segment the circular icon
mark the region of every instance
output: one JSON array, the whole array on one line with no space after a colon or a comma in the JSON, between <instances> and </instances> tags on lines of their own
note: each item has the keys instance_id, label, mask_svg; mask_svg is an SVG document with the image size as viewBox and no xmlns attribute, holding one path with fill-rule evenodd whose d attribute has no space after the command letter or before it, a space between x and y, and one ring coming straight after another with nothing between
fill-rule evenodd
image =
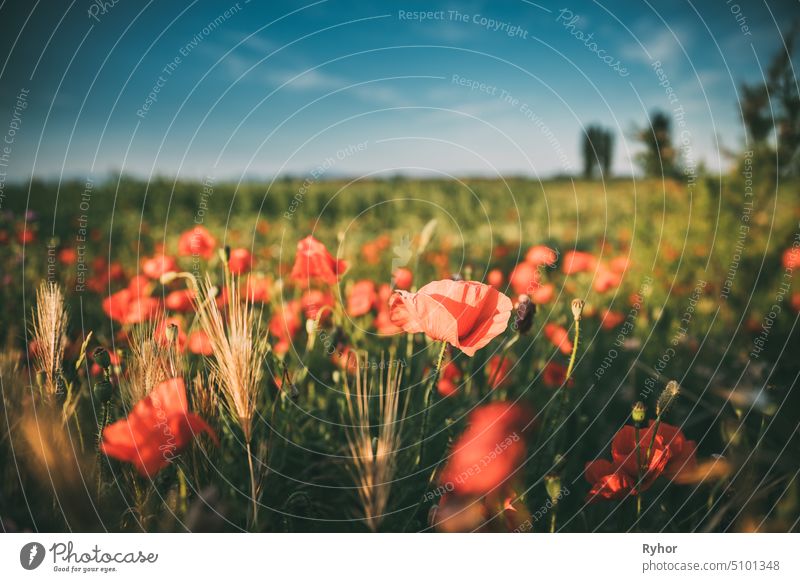
<instances>
[{"instance_id":1,"label":"circular icon","mask_svg":"<svg viewBox=\"0 0 800 582\"><path fill-rule=\"evenodd\" d=\"M43 545L37 542L30 542L23 546L20 552L20 562L23 568L27 570L32 570L41 565L45 557L45 549Z\"/></svg>"}]
</instances>

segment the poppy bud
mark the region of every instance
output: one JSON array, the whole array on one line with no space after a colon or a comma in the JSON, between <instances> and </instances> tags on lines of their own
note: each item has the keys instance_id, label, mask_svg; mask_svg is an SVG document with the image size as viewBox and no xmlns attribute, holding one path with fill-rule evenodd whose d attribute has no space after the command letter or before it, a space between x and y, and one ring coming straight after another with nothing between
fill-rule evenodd
<instances>
[{"instance_id":1,"label":"poppy bud","mask_svg":"<svg viewBox=\"0 0 800 582\"><path fill-rule=\"evenodd\" d=\"M672 379L667 385L659 397L656 406L656 412L657 416L661 416L675 400L679 394L680 390L679 384Z\"/></svg>"},{"instance_id":2,"label":"poppy bud","mask_svg":"<svg viewBox=\"0 0 800 582\"><path fill-rule=\"evenodd\" d=\"M740 444L742 437L742 430L739 421L729 417L723 419L720 425L724 442L734 447L738 446Z\"/></svg>"},{"instance_id":3,"label":"poppy bud","mask_svg":"<svg viewBox=\"0 0 800 582\"><path fill-rule=\"evenodd\" d=\"M92 355L93 361L99 365L104 370L108 369L111 365L111 360L109 352L105 348L101 347L98 347L93 350Z\"/></svg>"},{"instance_id":4,"label":"poppy bud","mask_svg":"<svg viewBox=\"0 0 800 582\"><path fill-rule=\"evenodd\" d=\"M646 408L643 402L637 401L632 408L631 416L634 423L637 427L643 423L646 417Z\"/></svg>"},{"instance_id":5,"label":"poppy bud","mask_svg":"<svg viewBox=\"0 0 800 582\"><path fill-rule=\"evenodd\" d=\"M179 334L179 330L177 324L171 323L166 326L165 332L165 336L169 345L172 345L176 343Z\"/></svg>"},{"instance_id":6,"label":"poppy bud","mask_svg":"<svg viewBox=\"0 0 800 582\"><path fill-rule=\"evenodd\" d=\"M95 384L93 391L94 396L97 401L104 404L110 401L113 391L113 387L110 381L104 380Z\"/></svg>"},{"instance_id":7,"label":"poppy bud","mask_svg":"<svg viewBox=\"0 0 800 582\"><path fill-rule=\"evenodd\" d=\"M555 504L561 496L561 481L559 476L555 474L549 474L544 478L545 488L547 493L552 503Z\"/></svg>"},{"instance_id":8,"label":"poppy bud","mask_svg":"<svg viewBox=\"0 0 800 582\"><path fill-rule=\"evenodd\" d=\"M36 380L37 386L41 389L43 389L47 381L47 376L45 372L40 370L36 374Z\"/></svg>"},{"instance_id":9,"label":"poppy bud","mask_svg":"<svg viewBox=\"0 0 800 582\"><path fill-rule=\"evenodd\" d=\"M526 293L519 296L516 308L516 314L514 326L518 333L523 334L527 333L531 329L533 322L533 318L536 312L536 305L532 302L530 297Z\"/></svg>"},{"instance_id":10,"label":"poppy bud","mask_svg":"<svg viewBox=\"0 0 800 582\"><path fill-rule=\"evenodd\" d=\"M292 401L297 401L299 397L300 393L295 383L286 376L280 388Z\"/></svg>"},{"instance_id":11,"label":"poppy bud","mask_svg":"<svg viewBox=\"0 0 800 582\"><path fill-rule=\"evenodd\" d=\"M229 262L231 253L231 249L229 245L225 245L223 248L219 249L219 255L221 260L226 264Z\"/></svg>"},{"instance_id":12,"label":"poppy bud","mask_svg":"<svg viewBox=\"0 0 800 582\"><path fill-rule=\"evenodd\" d=\"M580 321L582 312L585 305L585 301L578 299L573 299L571 303L571 308L573 316L575 321Z\"/></svg>"}]
</instances>

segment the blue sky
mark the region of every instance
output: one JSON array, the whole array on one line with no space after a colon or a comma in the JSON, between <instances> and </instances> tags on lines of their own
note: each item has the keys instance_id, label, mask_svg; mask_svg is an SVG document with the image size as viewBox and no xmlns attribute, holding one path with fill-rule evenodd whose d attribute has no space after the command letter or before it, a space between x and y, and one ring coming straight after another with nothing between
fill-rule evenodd
<instances>
[{"instance_id":1,"label":"blue sky","mask_svg":"<svg viewBox=\"0 0 800 582\"><path fill-rule=\"evenodd\" d=\"M684 110L687 153L711 168L727 167L718 148L742 148L744 140L735 92L739 82L758 80L781 41L780 33L799 12L797 2L698 1L530 2L525 0L441 2L245 2L106 1L77 0L70 2L4 1L0 7L0 133L13 117L19 91L29 90L12 146L7 179L101 176L120 170L145 177L156 174L231 179L289 174L319 176L410 173L447 176L513 174L546 176L580 168L580 128L596 121L613 129L616 135L614 170L624 175L635 171L636 142L629 137L651 109ZM435 12L423 21L409 12ZM664 72L657 76L653 62L660 61ZM670 104L667 86L675 93Z\"/></svg>"}]
</instances>

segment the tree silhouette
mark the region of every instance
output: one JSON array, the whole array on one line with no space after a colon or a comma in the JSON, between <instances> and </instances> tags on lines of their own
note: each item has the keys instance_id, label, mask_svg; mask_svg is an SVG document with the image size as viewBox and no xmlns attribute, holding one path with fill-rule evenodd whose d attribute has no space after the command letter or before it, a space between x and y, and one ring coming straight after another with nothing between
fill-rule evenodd
<instances>
[{"instance_id":1,"label":"tree silhouette","mask_svg":"<svg viewBox=\"0 0 800 582\"><path fill-rule=\"evenodd\" d=\"M613 154L613 135L610 129L605 129L598 125L589 125L583 134L583 140L584 178L591 179L595 176L595 169L599 170L601 177L606 178L610 177L610 169L612 164Z\"/></svg>"},{"instance_id":2,"label":"tree silhouette","mask_svg":"<svg viewBox=\"0 0 800 582\"><path fill-rule=\"evenodd\" d=\"M656 177L675 177L679 174L676 159L676 152L672 144L671 125L670 117L662 111L655 110L651 113L648 127L637 131L636 136L645 147L645 151L640 153L637 158L646 175Z\"/></svg>"}]
</instances>

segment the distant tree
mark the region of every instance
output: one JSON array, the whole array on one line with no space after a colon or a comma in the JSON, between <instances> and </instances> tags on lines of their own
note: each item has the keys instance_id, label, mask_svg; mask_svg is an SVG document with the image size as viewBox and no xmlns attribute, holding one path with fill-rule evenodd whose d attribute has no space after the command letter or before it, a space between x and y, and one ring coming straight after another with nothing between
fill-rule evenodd
<instances>
[{"instance_id":1,"label":"distant tree","mask_svg":"<svg viewBox=\"0 0 800 582\"><path fill-rule=\"evenodd\" d=\"M741 113L751 147L758 147L764 144L773 128L773 122L769 105L769 91L766 84L755 84L751 85L744 83L740 85L740 101Z\"/></svg>"},{"instance_id":2,"label":"distant tree","mask_svg":"<svg viewBox=\"0 0 800 582\"><path fill-rule=\"evenodd\" d=\"M796 23L784 37L784 44L774 58L767 72L767 86L773 109L776 113L776 136L779 166L781 173L797 175L800 171L800 93L792 59L792 55L796 49L800 26Z\"/></svg>"},{"instance_id":3,"label":"distant tree","mask_svg":"<svg viewBox=\"0 0 800 582\"><path fill-rule=\"evenodd\" d=\"M613 135L610 129L605 129L598 125L592 125L587 127L583 135L584 178L591 179L595 176L595 169L599 170L603 178L609 177L613 158Z\"/></svg>"},{"instance_id":4,"label":"distant tree","mask_svg":"<svg viewBox=\"0 0 800 582\"><path fill-rule=\"evenodd\" d=\"M675 150L672 144L671 125L670 117L662 111L655 110L650 115L649 126L636 132L636 137L645 147L645 151L637 156L639 162L646 175L656 177L674 177L678 175L678 169Z\"/></svg>"}]
</instances>

